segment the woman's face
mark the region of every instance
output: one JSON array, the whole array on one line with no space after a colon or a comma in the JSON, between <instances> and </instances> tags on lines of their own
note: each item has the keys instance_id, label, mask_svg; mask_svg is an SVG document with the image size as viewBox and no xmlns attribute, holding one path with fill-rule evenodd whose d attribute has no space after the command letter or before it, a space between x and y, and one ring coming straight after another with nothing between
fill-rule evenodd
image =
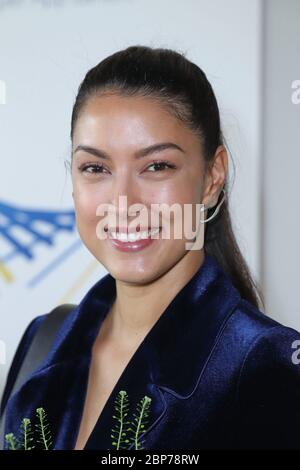
<instances>
[{"instance_id":1,"label":"woman's face","mask_svg":"<svg viewBox=\"0 0 300 470\"><path fill-rule=\"evenodd\" d=\"M126 252L118 248L110 237L100 240L97 225L103 216L97 215L97 208L104 203L114 207L117 215L124 214L123 207L120 203L119 196L127 196L127 208L134 204L141 204L151 212L151 204L165 204L169 207L176 203L183 208L185 204L192 204L194 209L196 203L201 204L204 185L204 163L199 139L186 127L155 100L143 97L126 97L114 94L90 98L80 113L74 131L72 147L72 178L77 227L81 238L88 249L115 279L138 284L150 282L161 276L174 266L186 255L199 257L199 250L186 250L187 239L184 235L179 239L174 237L174 217L171 210L170 237L164 239L161 232L141 249ZM170 143L174 146L165 146L164 150L142 154L142 149L162 143ZM128 228L137 215L127 216ZM142 229L152 225L149 217L148 224L143 224ZM160 218L160 226L166 223ZM99 156L105 153L105 158Z\"/></svg>"}]
</instances>

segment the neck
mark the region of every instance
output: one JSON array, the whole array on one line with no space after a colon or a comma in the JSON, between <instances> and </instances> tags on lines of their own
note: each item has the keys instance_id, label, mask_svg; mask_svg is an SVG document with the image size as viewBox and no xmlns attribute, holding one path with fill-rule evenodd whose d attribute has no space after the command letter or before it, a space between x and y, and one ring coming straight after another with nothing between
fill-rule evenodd
<instances>
[{"instance_id":1,"label":"neck","mask_svg":"<svg viewBox=\"0 0 300 470\"><path fill-rule=\"evenodd\" d=\"M177 294L189 281L201 266L204 260L204 254L203 250L191 250L172 268L162 276L148 284L140 285L127 283L122 281L116 280L116 298L106 319L106 333L110 340L116 343L129 347L142 340L151 329L173 299Z\"/></svg>"}]
</instances>

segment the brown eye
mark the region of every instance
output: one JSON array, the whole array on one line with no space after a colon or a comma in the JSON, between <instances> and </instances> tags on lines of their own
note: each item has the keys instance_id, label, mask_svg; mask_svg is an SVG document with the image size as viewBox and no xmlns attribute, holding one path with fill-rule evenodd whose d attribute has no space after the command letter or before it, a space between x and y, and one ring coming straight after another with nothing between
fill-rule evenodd
<instances>
[{"instance_id":1,"label":"brown eye","mask_svg":"<svg viewBox=\"0 0 300 470\"><path fill-rule=\"evenodd\" d=\"M102 170L104 169L103 165L93 164L87 164L89 165L85 165L78 169L83 173L87 173L92 174L104 173L103 172Z\"/></svg>"},{"instance_id":2,"label":"brown eye","mask_svg":"<svg viewBox=\"0 0 300 470\"><path fill-rule=\"evenodd\" d=\"M162 171L165 169L174 169L176 168L175 165L169 163L164 161L156 161L158 162L153 162L152 164L148 166L148 170L151 167L155 167L158 169L156 170L149 170L152 172Z\"/></svg>"}]
</instances>

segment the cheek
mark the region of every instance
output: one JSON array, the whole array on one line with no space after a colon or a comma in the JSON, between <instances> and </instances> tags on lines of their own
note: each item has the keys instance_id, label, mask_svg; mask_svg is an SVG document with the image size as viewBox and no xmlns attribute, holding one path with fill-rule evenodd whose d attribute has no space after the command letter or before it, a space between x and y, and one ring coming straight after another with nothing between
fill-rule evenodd
<instances>
[{"instance_id":1,"label":"cheek","mask_svg":"<svg viewBox=\"0 0 300 470\"><path fill-rule=\"evenodd\" d=\"M170 213L167 209L162 216L162 222L165 228L170 224L172 234L174 230L179 230L178 234L183 232L185 225L185 234L190 230L195 231L197 226L195 221L199 220L198 213L200 207L196 205L199 204L201 199L201 181L197 180L197 181L183 179L180 181L169 182L163 185L151 194L151 202L165 205L170 208ZM175 210L171 210L172 206Z\"/></svg>"},{"instance_id":2,"label":"cheek","mask_svg":"<svg viewBox=\"0 0 300 470\"><path fill-rule=\"evenodd\" d=\"M95 192L87 190L78 190L74 189L74 203L75 207L76 217L79 223L83 221L85 225L95 224L98 216L96 214L97 208L102 201L99 199L99 195Z\"/></svg>"},{"instance_id":3,"label":"cheek","mask_svg":"<svg viewBox=\"0 0 300 470\"><path fill-rule=\"evenodd\" d=\"M149 202L164 203L170 205L177 203L181 205L191 203L195 203L200 201L201 188L199 183L194 184L190 181L177 181L179 180L160 186L162 187L157 187L155 192L151 191L151 201Z\"/></svg>"}]
</instances>

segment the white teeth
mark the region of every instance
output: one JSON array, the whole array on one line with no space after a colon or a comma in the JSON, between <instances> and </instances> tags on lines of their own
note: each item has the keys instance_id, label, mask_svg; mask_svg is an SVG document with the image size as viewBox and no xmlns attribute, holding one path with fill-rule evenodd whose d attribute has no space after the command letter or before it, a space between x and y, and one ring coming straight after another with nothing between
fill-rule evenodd
<instances>
[{"instance_id":1,"label":"white teeth","mask_svg":"<svg viewBox=\"0 0 300 470\"><path fill-rule=\"evenodd\" d=\"M160 229L159 228L155 228L149 231L145 231L134 233L129 233L129 234L122 232L116 232L110 231L110 234L112 238L117 239L124 242L134 242L143 239L149 238L153 235L157 234L158 233Z\"/></svg>"}]
</instances>

